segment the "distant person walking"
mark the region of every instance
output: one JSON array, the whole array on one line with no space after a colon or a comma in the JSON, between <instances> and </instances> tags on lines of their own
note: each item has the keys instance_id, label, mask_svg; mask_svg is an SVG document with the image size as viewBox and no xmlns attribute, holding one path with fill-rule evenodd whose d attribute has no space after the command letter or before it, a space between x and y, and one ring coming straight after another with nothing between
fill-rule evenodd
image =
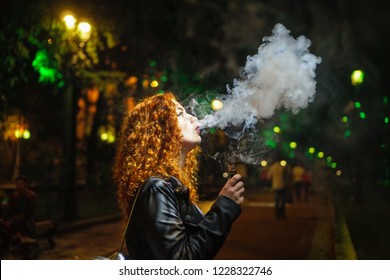
<instances>
[{"instance_id":1,"label":"distant person walking","mask_svg":"<svg viewBox=\"0 0 390 280\"><path fill-rule=\"evenodd\" d=\"M302 183L303 191L304 201L308 201L309 193L310 193L311 183L311 179L310 175L308 171L305 171L302 177Z\"/></svg>"},{"instance_id":2,"label":"distant person walking","mask_svg":"<svg viewBox=\"0 0 390 280\"><path fill-rule=\"evenodd\" d=\"M292 171L293 181L295 194L297 201L300 201L301 199L301 193L303 186L303 176L305 172L305 168L298 164L297 164L293 166Z\"/></svg>"},{"instance_id":3,"label":"distant person walking","mask_svg":"<svg viewBox=\"0 0 390 280\"><path fill-rule=\"evenodd\" d=\"M14 192L10 195L9 202L9 216L12 228L15 230L17 235L21 238L30 238L34 236L34 217L36 198L36 193L29 188L29 178L23 175L18 176L15 182L16 188Z\"/></svg>"},{"instance_id":4,"label":"distant person walking","mask_svg":"<svg viewBox=\"0 0 390 280\"><path fill-rule=\"evenodd\" d=\"M284 169L283 174L283 179L285 188L286 198L286 203L293 203L293 186L294 188L293 182L292 169L292 165L287 163L287 164Z\"/></svg>"},{"instance_id":5,"label":"distant person walking","mask_svg":"<svg viewBox=\"0 0 390 280\"><path fill-rule=\"evenodd\" d=\"M284 174L285 166L286 162L281 160L279 157L275 162L272 163L268 170L268 177L271 181L271 185L274 192L275 208L275 215L277 219L286 218L285 210L286 200L286 191L284 179Z\"/></svg>"}]
</instances>

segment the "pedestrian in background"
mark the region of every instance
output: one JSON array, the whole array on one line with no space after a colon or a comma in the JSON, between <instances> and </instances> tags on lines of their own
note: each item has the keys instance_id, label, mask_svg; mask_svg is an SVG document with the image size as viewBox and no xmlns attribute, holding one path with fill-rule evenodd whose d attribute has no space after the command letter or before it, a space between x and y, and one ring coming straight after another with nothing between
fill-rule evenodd
<instances>
[{"instance_id":1,"label":"pedestrian in background","mask_svg":"<svg viewBox=\"0 0 390 280\"><path fill-rule=\"evenodd\" d=\"M279 156L270 166L268 170L268 177L271 181L271 185L274 192L275 210L275 215L277 219L286 218L285 208L286 204L286 191L284 179L284 175L286 162L282 160Z\"/></svg>"},{"instance_id":2,"label":"pedestrian in background","mask_svg":"<svg viewBox=\"0 0 390 280\"><path fill-rule=\"evenodd\" d=\"M239 216L243 199L244 185L239 174L232 176L221 190L216 200L207 213L203 214L196 205L197 197L197 178L199 146L201 139L198 120L187 112L171 93L157 95L147 98L134 107L131 112L125 115L122 121L114 165L114 179L118 189L117 195L119 205L123 213L124 221L128 219L136 192L140 189L126 235L126 244L130 258L135 259L210 259L214 258L226 239L234 220Z\"/></svg>"},{"instance_id":3,"label":"pedestrian in background","mask_svg":"<svg viewBox=\"0 0 390 280\"><path fill-rule=\"evenodd\" d=\"M266 167L262 167L259 173L259 177L260 185L261 188L267 188L271 187L271 184L269 179L268 178L268 168Z\"/></svg>"},{"instance_id":4,"label":"pedestrian in background","mask_svg":"<svg viewBox=\"0 0 390 280\"><path fill-rule=\"evenodd\" d=\"M305 171L302 177L302 185L303 189L304 201L308 202L308 199L311 187L311 179L310 175L308 171Z\"/></svg>"},{"instance_id":5,"label":"pedestrian in background","mask_svg":"<svg viewBox=\"0 0 390 280\"><path fill-rule=\"evenodd\" d=\"M287 164L285 167L283 174L284 178L284 182L286 191L286 203L293 203L294 201L294 197L293 192L294 194L293 188L294 190L294 185L292 171L292 165L288 163Z\"/></svg>"},{"instance_id":6,"label":"pedestrian in background","mask_svg":"<svg viewBox=\"0 0 390 280\"><path fill-rule=\"evenodd\" d=\"M34 223L34 218L36 202L36 193L29 188L29 177L21 175L16 178L15 183L15 190L10 194L9 199L9 206L8 210L9 214L9 220L12 228L21 239L33 238L35 234Z\"/></svg>"}]
</instances>

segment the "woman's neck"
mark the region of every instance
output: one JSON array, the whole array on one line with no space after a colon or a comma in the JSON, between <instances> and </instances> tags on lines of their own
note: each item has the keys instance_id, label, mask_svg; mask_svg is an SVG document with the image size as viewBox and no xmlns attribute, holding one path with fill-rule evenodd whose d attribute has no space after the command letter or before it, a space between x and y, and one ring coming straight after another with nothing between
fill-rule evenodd
<instances>
[{"instance_id":1,"label":"woman's neck","mask_svg":"<svg viewBox=\"0 0 390 280\"><path fill-rule=\"evenodd\" d=\"M182 152L180 155L179 160L179 165L180 169L183 169L184 166L187 153Z\"/></svg>"}]
</instances>

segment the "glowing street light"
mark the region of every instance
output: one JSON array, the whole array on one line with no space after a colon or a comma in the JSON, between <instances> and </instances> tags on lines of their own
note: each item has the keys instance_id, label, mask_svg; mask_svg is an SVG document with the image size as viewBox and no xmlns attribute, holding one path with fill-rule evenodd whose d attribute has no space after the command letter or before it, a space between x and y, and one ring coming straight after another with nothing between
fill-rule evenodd
<instances>
[{"instance_id":1,"label":"glowing street light","mask_svg":"<svg viewBox=\"0 0 390 280\"><path fill-rule=\"evenodd\" d=\"M27 139L26 140L30 139L31 134L30 134L29 130L25 129L27 130L24 130L22 135L23 139Z\"/></svg>"},{"instance_id":2,"label":"glowing street light","mask_svg":"<svg viewBox=\"0 0 390 280\"><path fill-rule=\"evenodd\" d=\"M281 131L281 130L279 126L275 126L273 129L274 132L276 133L280 133Z\"/></svg>"},{"instance_id":3,"label":"glowing street light","mask_svg":"<svg viewBox=\"0 0 390 280\"><path fill-rule=\"evenodd\" d=\"M108 133L104 132L100 134L100 139L103 141L107 141L108 139Z\"/></svg>"},{"instance_id":4,"label":"glowing street light","mask_svg":"<svg viewBox=\"0 0 390 280\"><path fill-rule=\"evenodd\" d=\"M22 138L22 130L18 129L16 129L14 133L15 138L19 139Z\"/></svg>"},{"instance_id":5,"label":"glowing street light","mask_svg":"<svg viewBox=\"0 0 390 280\"><path fill-rule=\"evenodd\" d=\"M16 139L16 152L15 163L14 167L13 180L15 180L20 173L21 159L21 140L24 139L26 140L30 139L31 133L30 135L30 131L26 128L22 126L17 128L16 128L14 132L14 136Z\"/></svg>"},{"instance_id":6,"label":"glowing street light","mask_svg":"<svg viewBox=\"0 0 390 280\"><path fill-rule=\"evenodd\" d=\"M352 72L351 77L351 81L352 85L357 86L358 86L363 83L364 79L364 72L361 70L356 70Z\"/></svg>"},{"instance_id":7,"label":"glowing street light","mask_svg":"<svg viewBox=\"0 0 390 280\"><path fill-rule=\"evenodd\" d=\"M77 28L79 35L79 36L82 41L86 41L90 38L92 29L92 26L87 22L80 22L77 27Z\"/></svg>"},{"instance_id":8,"label":"glowing street light","mask_svg":"<svg viewBox=\"0 0 390 280\"><path fill-rule=\"evenodd\" d=\"M63 21L65 22L65 25L68 30L74 30L76 26L76 20L74 16L70 14L68 14L63 17Z\"/></svg>"},{"instance_id":9,"label":"glowing street light","mask_svg":"<svg viewBox=\"0 0 390 280\"><path fill-rule=\"evenodd\" d=\"M262 167L266 167L268 164L269 163L265 160L262 160L260 163L260 164Z\"/></svg>"},{"instance_id":10,"label":"glowing street light","mask_svg":"<svg viewBox=\"0 0 390 280\"><path fill-rule=\"evenodd\" d=\"M211 104L211 108L215 111L221 110L223 107L223 102L217 99L214 99Z\"/></svg>"},{"instance_id":11,"label":"glowing street light","mask_svg":"<svg viewBox=\"0 0 390 280\"><path fill-rule=\"evenodd\" d=\"M64 101L65 105L64 116L65 120L64 127L65 132L64 133L64 152L65 156L64 161L64 174L66 174L66 178L67 194L65 201L64 214L64 219L74 219L78 217L76 190L76 170L75 166L76 158L76 145L75 141L76 121L76 117L77 99L75 95L73 83L76 75L72 72L74 66L71 59L66 59L65 62L64 68L67 68L64 79L67 85L64 94ZM69 44L69 49L67 55L78 55L80 51L85 45L85 42L91 37L92 26L88 23L84 21L79 21L69 12L65 12L62 17L67 30L66 35L69 42L73 41L73 44Z\"/></svg>"},{"instance_id":12,"label":"glowing street light","mask_svg":"<svg viewBox=\"0 0 390 280\"><path fill-rule=\"evenodd\" d=\"M295 142L290 142L289 146L290 146L291 149L296 149L297 147L297 143Z\"/></svg>"},{"instance_id":13,"label":"glowing street light","mask_svg":"<svg viewBox=\"0 0 390 280\"><path fill-rule=\"evenodd\" d=\"M150 84L151 87L155 88L159 86L159 84L157 80L153 80Z\"/></svg>"},{"instance_id":14,"label":"glowing street light","mask_svg":"<svg viewBox=\"0 0 390 280\"><path fill-rule=\"evenodd\" d=\"M79 38L83 41L87 41L90 37L91 36L92 26L88 22L84 21L77 23L77 30ZM71 31L75 30L76 26L77 20L71 13L65 13L65 16L62 18L64 22L67 29Z\"/></svg>"},{"instance_id":15,"label":"glowing street light","mask_svg":"<svg viewBox=\"0 0 390 280\"><path fill-rule=\"evenodd\" d=\"M14 134L15 138L19 139L23 139L22 138L27 140L30 139L31 135L29 130L24 128L17 128L16 130L15 128Z\"/></svg>"}]
</instances>

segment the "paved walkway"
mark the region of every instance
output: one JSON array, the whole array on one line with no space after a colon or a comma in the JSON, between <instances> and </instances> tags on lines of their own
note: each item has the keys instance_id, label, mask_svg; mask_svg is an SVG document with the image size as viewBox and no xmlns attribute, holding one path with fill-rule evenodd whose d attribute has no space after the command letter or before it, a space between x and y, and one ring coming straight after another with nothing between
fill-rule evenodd
<instances>
[{"instance_id":1,"label":"paved walkway","mask_svg":"<svg viewBox=\"0 0 390 280\"><path fill-rule=\"evenodd\" d=\"M227 240L216 259L242 259L283 260L336 259L333 206L330 193L324 191L312 194L308 202L295 202L288 205L286 210L287 218L282 220L275 220L273 204L273 193L268 189L247 194L242 213L235 223ZM73 231L67 231L54 237L57 244L56 248L48 249L44 241L40 241L41 252L38 259L46 260L89 259L98 255L107 255L116 250L120 242L122 231L120 223L116 220L110 220L102 224L91 224ZM201 202L200 207L206 211L212 202Z\"/></svg>"},{"instance_id":2,"label":"paved walkway","mask_svg":"<svg viewBox=\"0 0 390 280\"><path fill-rule=\"evenodd\" d=\"M273 200L273 194L271 191L261 192L256 194L248 195L244 204L242 214L234 225L232 230L224 246L217 256L217 259L251 259L274 260L296 260L319 259L335 259L334 225L333 208L330 194L325 192L312 194L308 202L295 202L287 205L286 211L287 219L276 219L275 214Z\"/></svg>"}]
</instances>

